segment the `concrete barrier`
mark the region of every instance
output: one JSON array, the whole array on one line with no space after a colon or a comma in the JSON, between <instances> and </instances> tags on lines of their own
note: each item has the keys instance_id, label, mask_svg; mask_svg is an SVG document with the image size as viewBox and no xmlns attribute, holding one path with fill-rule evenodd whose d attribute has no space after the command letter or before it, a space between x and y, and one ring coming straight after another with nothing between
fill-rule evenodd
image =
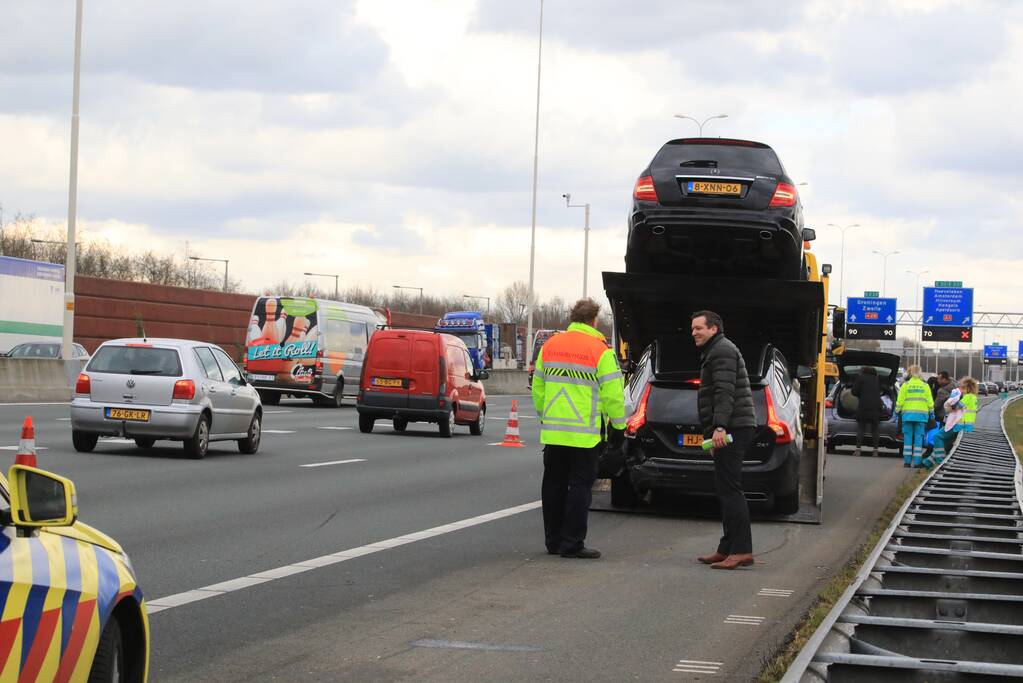
<instances>
[{"instance_id":1,"label":"concrete barrier","mask_svg":"<svg viewBox=\"0 0 1023 683\"><path fill-rule=\"evenodd\" d=\"M70 361L66 367L64 361L56 359L38 359L0 358L0 403L27 402L69 402L72 395L72 374L75 379L82 365L81 361Z\"/></svg>"},{"instance_id":2,"label":"concrete barrier","mask_svg":"<svg viewBox=\"0 0 1023 683\"><path fill-rule=\"evenodd\" d=\"M485 391L490 395L502 395L529 394L529 389L527 385L528 372L519 370L505 370L494 369L489 370L490 378L484 381Z\"/></svg>"}]
</instances>

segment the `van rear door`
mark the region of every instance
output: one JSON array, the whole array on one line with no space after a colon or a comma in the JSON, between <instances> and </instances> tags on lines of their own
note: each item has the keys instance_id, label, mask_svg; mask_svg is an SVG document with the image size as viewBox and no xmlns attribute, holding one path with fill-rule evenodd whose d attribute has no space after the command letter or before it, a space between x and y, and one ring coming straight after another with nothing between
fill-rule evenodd
<instances>
[{"instance_id":1,"label":"van rear door","mask_svg":"<svg viewBox=\"0 0 1023 683\"><path fill-rule=\"evenodd\" d=\"M412 333L389 332L375 335L372 344L365 372L365 402L376 407L408 408L409 387L412 381L411 372Z\"/></svg>"},{"instance_id":2,"label":"van rear door","mask_svg":"<svg viewBox=\"0 0 1023 683\"><path fill-rule=\"evenodd\" d=\"M409 407L416 409L436 409L438 405L437 399L439 391L440 377L440 353L437 335L432 333L418 333L412 341L412 356L410 372L409 397Z\"/></svg>"}]
</instances>

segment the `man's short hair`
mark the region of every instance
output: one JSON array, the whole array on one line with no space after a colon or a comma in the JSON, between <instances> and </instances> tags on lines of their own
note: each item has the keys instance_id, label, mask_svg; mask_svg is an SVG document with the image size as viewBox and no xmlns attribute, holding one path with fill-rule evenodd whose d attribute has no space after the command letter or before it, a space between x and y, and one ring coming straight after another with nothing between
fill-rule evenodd
<instances>
[{"instance_id":1,"label":"man's short hair","mask_svg":"<svg viewBox=\"0 0 1023 683\"><path fill-rule=\"evenodd\" d=\"M948 380L950 379L950 375L946 370L942 370L938 372L938 377L942 379Z\"/></svg>"},{"instance_id":2,"label":"man's short hair","mask_svg":"<svg viewBox=\"0 0 1023 683\"><path fill-rule=\"evenodd\" d=\"M570 322L588 324L596 319L600 311L600 305L588 297L577 301L572 308L570 314Z\"/></svg>"},{"instance_id":3,"label":"man's short hair","mask_svg":"<svg viewBox=\"0 0 1023 683\"><path fill-rule=\"evenodd\" d=\"M716 327L720 333L724 333L724 328L723 321L720 315L714 312L707 310L702 310L696 312L691 315L691 321L699 317L704 317L708 327Z\"/></svg>"}]
</instances>

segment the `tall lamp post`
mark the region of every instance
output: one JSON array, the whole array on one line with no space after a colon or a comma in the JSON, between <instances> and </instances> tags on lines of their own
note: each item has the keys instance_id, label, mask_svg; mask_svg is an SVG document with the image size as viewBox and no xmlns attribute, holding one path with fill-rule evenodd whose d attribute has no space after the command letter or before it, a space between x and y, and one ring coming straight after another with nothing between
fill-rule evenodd
<instances>
[{"instance_id":1,"label":"tall lamp post","mask_svg":"<svg viewBox=\"0 0 1023 683\"><path fill-rule=\"evenodd\" d=\"M408 289L411 290L418 290L419 294L419 314L422 315L423 313L423 287L405 286L393 285L393 288L400 290Z\"/></svg>"},{"instance_id":2,"label":"tall lamp post","mask_svg":"<svg viewBox=\"0 0 1023 683\"><path fill-rule=\"evenodd\" d=\"M590 203L571 205L571 194L567 193L562 195L566 200L566 206L569 208L584 208L584 244L583 277L583 299L587 298L588 262L588 249L590 226Z\"/></svg>"},{"instance_id":3,"label":"tall lamp post","mask_svg":"<svg viewBox=\"0 0 1023 683\"><path fill-rule=\"evenodd\" d=\"M882 292L882 297L886 296L886 276L887 260L890 256L899 254L900 252L896 250L888 252L884 252L877 250L873 250L873 253L883 256L883 269Z\"/></svg>"},{"instance_id":4,"label":"tall lamp post","mask_svg":"<svg viewBox=\"0 0 1023 683\"><path fill-rule=\"evenodd\" d=\"M490 297L484 296L475 296L466 294L462 294L463 298L468 299L480 300L485 299L487 303L487 319L490 319Z\"/></svg>"},{"instance_id":5,"label":"tall lamp post","mask_svg":"<svg viewBox=\"0 0 1023 683\"><path fill-rule=\"evenodd\" d=\"M335 280L335 286L334 299L337 300L339 299L339 274L327 274L308 272L302 273L306 276L333 277Z\"/></svg>"},{"instance_id":6,"label":"tall lamp post","mask_svg":"<svg viewBox=\"0 0 1023 683\"><path fill-rule=\"evenodd\" d=\"M861 226L858 224L852 224L844 226L840 226L830 222L827 226L839 228L841 231L841 244L840 267L840 288L838 305L841 306L844 304L844 300L843 296L844 292L844 248L845 232L849 229L859 227Z\"/></svg>"},{"instance_id":7,"label":"tall lamp post","mask_svg":"<svg viewBox=\"0 0 1023 683\"><path fill-rule=\"evenodd\" d=\"M930 272L929 270L915 271L911 270L907 270L904 272L915 276L915 301L914 308L919 310L919 299L920 293L919 282L921 276ZM920 349L922 345L922 336L918 341L915 364L919 365L920 361ZM921 328L922 330L923 318L921 314Z\"/></svg>"},{"instance_id":8,"label":"tall lamp post","mask_svg":"<svg viewBox=\"0 0 1023 683\"><path fill-rule=\"evenodd\" d=\"M206 258L194 256L189 256L190 260L199 261L221 262L225 265L224 282L223 291L227 292L228 288L228 260L226 259Z\"/></svg>"},{"instance_id":9,"label":"tall lamp post","mask_svg":"<svg viewBox=\"0 0 1023 683\"><path fill-rule=\"evenodd\" d=\"M690 120L697 124L699 128L699 137L703 138L703 127L708 121L716 119L723 119L729 116L726 114L721 114L708 117L702 121L702 122L690 116L679 114L675 114L675 118Z\"/></svg>"},{"instance_id":10,"label":"tall lamp post","mask_svg":"<svg viewBox=\"0 0 1023 683\"><path fill-rule=\"evenodd\" d=\"M74 313L75 302L74 289L76 269L76 226L77 204L79 129L80 70L83 0L76 0L73 90L71 125L69 187L67 242L67 256L65 262L65 285L61 358L67 362L73 359Z\"/></svg>"},{"instance_id":11,"label":"tall lamp post","mask_svg":"<svg viewBox=\"0 0 1023 683\"><path fill-rule=\"evenodd\" d=\"M538 171L538 147L539 135L542 50L543 1L539 1L538 57L534 147L534 156L532 190L531 231L530 248L529 287L528 313L527 318L527 338L525 342L525 351L528 356L532 351L532 336L535 260L536 222Z\"/></svg>"}]
</instances>

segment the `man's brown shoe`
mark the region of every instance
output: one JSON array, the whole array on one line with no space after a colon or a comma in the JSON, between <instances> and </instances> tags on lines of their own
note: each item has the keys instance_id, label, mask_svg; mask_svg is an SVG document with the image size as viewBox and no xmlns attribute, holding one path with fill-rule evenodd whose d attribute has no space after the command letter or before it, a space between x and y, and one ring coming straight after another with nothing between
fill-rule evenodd
<instances>
[{"instance_id":1,"label":"man's brown shoe","mask_svg":"<svg viewBox=\"0 0 1023 683\"><path fill-rule=\"evenodd\" d=\"M731 570L745 566L752 566L754 562L753 554L732 554L718 562L711 564L712 569L722 569Z\"/></svg>"},{"instance_id":2,"label":"man's brown shoe","mask_svg":"<svg viewBox=\"0 0 1023 683\"><path fill-rule=\"evenodd\" d=\"M701 556L697 558L700 563L707 564L713 564L725 560L727 556L718 552L716 552L709 555Z\"/></svg>"}]
</instances>

